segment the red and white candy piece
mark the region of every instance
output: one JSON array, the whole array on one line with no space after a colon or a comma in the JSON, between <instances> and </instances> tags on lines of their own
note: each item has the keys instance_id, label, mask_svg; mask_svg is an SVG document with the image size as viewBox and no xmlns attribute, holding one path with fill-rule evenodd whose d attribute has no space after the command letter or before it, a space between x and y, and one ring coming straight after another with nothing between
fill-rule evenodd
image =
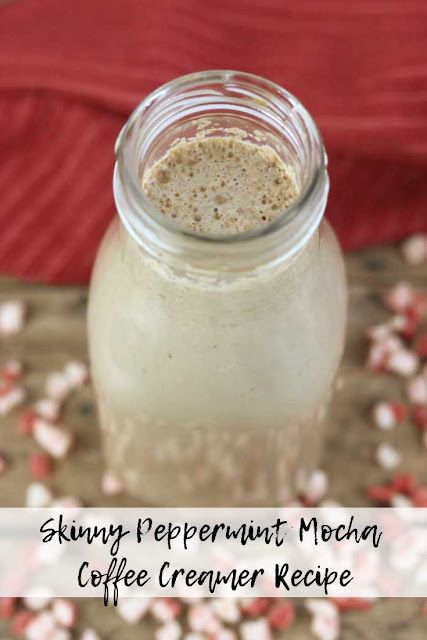
<instances>
[{"instance_id":1,"label":"red and white candy piece","mask_svg":"<svg viewBox=\"0 0 427 640\"><path fill-rule=\"evenodd\" d=\"M406 262L411 265L420 265L427 260L427 235L421 233L419 234L415 234L404 241L401 247L402 254Z\"/></svg>"},{"instance_id":2,"label":"red and white candy piece","mask_svg":"<svg viewBox=\"0 0 427 640\"><path fill-rule=\"evenodd\" d=\"M35 507L39 508L48 506L52 502L53 496L49 489L42 484L37 482L35 482L30 484L27 488L26 495L26 507Z\"/></svg>"},{"instance_id":3,"label":"red and white candy piece","mask_svg":"<svg viewBox=\"0 0 427 640\"><path fill-rule=\"evenodd\" d=\"M88 368L84 363L77 361L69 361L64 368L64 375L68 382L70 388L75 388L79 387L83 385L88 381L89 377L89 373Z\"/></svg>"},{"instance_id":4,"label":"red and white candy piece","mask_svg":"<svg viewBox=\"0 0 427 640\"><path fill-rule=\"evenodd\" d=\"M266 619L261 618L255 621L246 621L242 623L239 628L242 640L272 640L273 638L272 633Z\"/></svg>"},{"instance_id":5,"label":"red and white candy piece","mask_svg":"<svg viewBox=\"0 0 427 640\"><path fill-rule=\"evenodd\" d=\"M414 404L423 404L427 405L427 379L423 375L419 375L408 381L407 387L407 392L409 400Z\"/></svg>"},{"instance_id":6,"label":"red and white candy piece","mask_svg":"<svg viewBox=\"0 0 427 640\"><path fill-rule=\"evenodd\" d=\"M31 453L28 459L28 466L31 476L36 480L42 480L46 478L51 474L52 470L52 462L49 456L45 454L41 453Z\"/></svg>"},{"instance_id":7,"label":"red and white candy piece","mask_svg":"<svg viewBox=\"0 0 427 640\"><path fill-rule=\"evenodd\" d=\"M67 397L70 391L70 384L68 379L63 373L59 372L54 372L48 376L46 381L45 388L46 393L48 397L61 402Z\"/></svg>"},{"instance_id":8,"label":"red and white candy piece","mask_svg":"<svg viewBox=\"0 0 427 640\"><path fill-rule=\"evenodd\" d=\"M405 282L401 282L388 291L384 297L385 306L395 313L400 313L405 311L414 304L415 294L414 290L410 284Z\"/></svg>"},{"instance_id":9,"label":"red and white candy piece","mask_svg":"<svg viewBox=\"0 0 427 640\"><path fill-rule=\"evenodd\" d=\"M19 611L13 618L10 628L11 634L15 637L23 637L28 626L35 616L34 612L28 611Z\"/></svg>"},{"instance_id":10,"label":"red and white candy piece","mask_svg":"<svg viewBox=\"0 0 427 640\"><path fill-rule=\"evenodd\" d=\"M16 360L12 360L5 363L0 369L0 378L7 381L11 382L15 382L21 377L23 369L22 363Z\"/></svg>"},{"instance_id":11,"label":"red and white candy piece","mask_svg":"<svg viewBox=\"0 0 427 640\"><path fill-rule=\"evenodd\" d=\"M215 613L220 620L229 624L236 624L240 621L241 617L241 612L236 600L232 598L219 598L211 600L211 605Z\"/></svg>"},{"instance_id":12,"label":"red and white candy piece","mask_svg":"<svg viewBox=\"0 0 427 640\"><path fill-rule=\"evenodd\" d=\"M26 311L26 307L24 303L20 301L13 300L0 304L0 335L7 336L15 335L23 329Z\"/></svg>"},{"instance_id":13,"label":"red and white candy piece","mask_svg":"<svg viewBox=\"0 0 427 640\"><path fill-rule=\"evenodd\" d=\"M237 640L237 636L235 632L231 629L227 628L221 628L215 633L209 636L209 640Z\"/></svg>"},{"instance_id":14,"label":"red and white candy piece","mask_svg":"<svg viewBox=\"0 0 427 640\"><path fill-rule=\"evenodd\" d=\"M337 640L339 636L339 631L340 629L338 609L334 603L330 601L322 599L323 600L308 600L306 603L306 607L313 616L312 620L311 629L312 633L320 640Z\"/></svg>"},{"instance_id":15,"label":"red and white candy piece","mask_svg":"<svg viewBox=\"0 0 427 640\"><path fill-rule=\"evenodd\" d=\"M374 405L372 413L374 425L383 430L388 430L393 429L396 425L405 419L407 412L406 408L402 403L382 401Z\"/></svg>"},{"instance_id":16,"label":"red and white candy piece","mask_svg":"<svg viewBox=\"0 0 427 640\"><path fill-rule=\"evenodd\" d=\"M202 603L190 607L188 613L188 624L191 630L198 632L209 634L212 634L218 631L221 626L219 621L209 604Z\"/></svg>"},{"instance_id":17,"label":"red and white candy piece","mask_svg":"<svg viewBox=\"0 0 427 640\"><path fill-rule=\"evenodd\" d=\"M32 592L31 595L25 596L23 600L25 606L32 611L40 611L44 609L49 605L52 600L52 596L50 594L47 590L39 589L36 593Z\"/></svg>"},{"instance_id":18,"label":"red and white candy piece","mask_svg":"<svg viewBox=\"0 0 427 640\"><path fill-rule=\"evenodd\" d=\"M52 398L43 398L34 403L34 411L39 417L49 421L50 422L56 422L60 415L61 410L61 406L60 401L56 400Z\"/></svg>"},{"instance_id":19,"label":"red and white candy piece","mask_svg":"<svg viewBox=\"0 0 427 640\"><path fill-rule=\"evenodd\" d=\"M179 640L182 636L182 628L178 621L173 620L164 624L158 628L155 632L155 640Z\"/></svg>"},{"instance_id":20,"label":"red and white candy piece","mask_svg":"<svg viewBox=\"0 0 427 640\"><path fill-rule=\"evenodd\" d=\"M390 445L386 443L381 443L378 447L376 454L377 461L381 468L389 470L396 468L401 462L401 457L399 453L395 448Z\"/></svg>"},{"instance_id":21,"label":"red and white candy piece","mask_svg":"<svg viewBox=\"0 0 427 640\"><path fill-rule=\"evenodd\" d=\"M73 443L73 439L72 434L66 431L61 427L50 424L44 420L40 419L36 419L33 426L33 436L38 445L53 457L59 459L64 458L68 453Z\"/></svg>"},{"instance_id":22,"label":"red and white candy piece","mask_svg":"<svg viewBox=\"0 0 427 640\"><path fill-rule=\"evenodd\" d=\"M416 373L419 366L419 357L414 353L406 349L403 349L391 354L387 359L386 364L386 368L389 372L398 374L403 377L408 377L412 376Z\"/></svg>"},{"instance_id":23,"label":"red and white candy piece","mask_svg":"<svg viewBox=\"0 0 427 640\"><path fill-rule=\"evenodd\" d=\"M111 471L107 471L103 474L102 481L102 489L103 493L107 496L115 496L120 495L123 491L124 487L122 481Z\"/></svg>"},{"instance_id":24,"label":"red and white candy piece","mask_svg":"<svg viewBox=\"0 0 427 640\"><path fill-rule=\"evenodd\" d=\"M63 627L68 629L72 629L75 627L77 620L77 606L73 601L65 599L59 598L55 599L52 605L52 612L57 623Z\"/></svg>"},{"instance_id":25,"label":"red and white candy piece","mask_svg":"<svg viewBox=\"0 0 427 640\"><path fill-rule=\"evenodd\" d=\"M131 624L136 624L145 616L149 609L151 604L151 598L121 598L118 603L117 610L122 619Z\"/></svg>"},{"instance_id":26,"label":"red and white candy piece","mask_svg":"<svg viewBox=\"0 0 427 640\"><path fill-rule=\"evenodd\" d=\"M181 611L181 606L179 602L175 599L171 598L162 598L158 599L154 599L151 603L150 608L150 612L157 621L165 623L175 619L178 617Z\"/></svg>"},{"instance_id":27,"label":"red and white candy piece","mask_svg":"<svg viewBox=\"0 0 427 640\"><path fill-rule=\"evenodd\" d=\"M5 392L0 393L0 415L6 415L23 403L26 397L26 392L22 387L12 386L5 390Z\"/></svg>"},{"instance_id":28,"label":"red and white candy piece","mask_svg":"<svg viewBox=\"0 0 427 640\"><path fill-rule=\"evenodd\" d=\"M329 488L329 479L327 475L324 471L319 469L312 472L305 485L303 491L303 497L305 504L311 506L316 504L324 498Z\"/></svg>"},{"instance_id":29,"label":"red and white candy piece","mask_svg":"<svg viewBox=\"0 0 427 640\"><path fill-rule=\"evenodd\" d=\"M56 630L57 626L53 614L47 611L43 611L35 616L28 624L25 630L25 636L26 640L49 640Z\"/></svg>"},{"instance_id":30,"label":"red and white candy piece","mask_svg":"<svg viewBox=\"0 0 427 640\"><path fill-rule=\"evenodd\" d=\"M272 629L280 631L284 631L290 628L295 621L296 617L295 607L292 603L285 600L280 600L268 611L267 619Z\"/></svg>"}]
</instances>

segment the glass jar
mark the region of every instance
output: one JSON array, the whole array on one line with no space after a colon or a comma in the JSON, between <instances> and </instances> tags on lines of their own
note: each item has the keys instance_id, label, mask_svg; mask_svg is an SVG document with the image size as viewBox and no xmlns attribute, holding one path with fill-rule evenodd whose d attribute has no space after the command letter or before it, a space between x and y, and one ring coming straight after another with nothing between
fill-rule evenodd
<instances>
[{"instance_id":1,"label":"glass jar","mask_svg":"<svg viewBox=\"0 0 427 640\"><path fill-rule=\"evenodd\" d=\"M324 413L344 345L347 296L342 256L332 229L322 220L329 186L323 144L312 118L297 99L278 86L259 77L231 71L213 71L193 74L173 81L148 96L132 114L117 141L113 190L120 219L112 223L99 250L92 278L89 305L89 334L90 354L107 466L122 480L129 491L147 503L162 506L276 506L293 497L302 478L318 463ZM187 137L207 126L225 136L236 127L247 132L248 140L261 138L275 149L292 171L300 191L293 204L263 228L226 237L191 233L160 213L140 188L143 174L179 138Z\"/></svg>"}]
</instances>

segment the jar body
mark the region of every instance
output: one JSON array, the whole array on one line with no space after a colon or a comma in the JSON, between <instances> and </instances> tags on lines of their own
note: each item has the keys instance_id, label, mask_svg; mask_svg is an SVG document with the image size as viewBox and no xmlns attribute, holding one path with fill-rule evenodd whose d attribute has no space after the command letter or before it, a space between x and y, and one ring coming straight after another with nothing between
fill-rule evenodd
<instances>
[{"instance_id":1,"label":"jar body","mask_svg":"<svg viewBox=\"0 0 427 640\"><path fill-rule=\"evenodd\" d=\"M106 465L121 478L128 490L148 503L163 506L275 506L294 495L296 478L317 464L322 434L322 419L344 344L347 299L343 260L332 229L325 222L295 255L270 269L215 281L177 274L138 245L118 222L114 222L105 236L97 258L91 285L89 311L89 341L93 377L98 399Z\"/></svg>"}]
</instances>

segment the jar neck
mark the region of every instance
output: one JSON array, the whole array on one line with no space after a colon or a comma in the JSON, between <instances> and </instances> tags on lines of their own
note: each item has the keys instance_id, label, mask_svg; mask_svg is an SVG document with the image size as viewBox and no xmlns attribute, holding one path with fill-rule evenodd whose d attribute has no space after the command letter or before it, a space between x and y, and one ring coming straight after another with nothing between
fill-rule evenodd
<instances>
[{"instance_id":1,"label":"jar neck","mask_svg":"<svg viewBox=\"0 0 427 640\"><path fill-rule=\"evenodd\" d=\"M287 260L300 251L317 230L325 210L329 184L326 168L326 158L320 134L312 118L298 100L279 86L256 76L230 71L208 71L179 78L161 87L146 98L132 114L119 136L116 146L116 161L113 184L117 211L126 230L147 253L180 271L189 269L216 274L230 274L263 269ZM266 226L252 231L223 236L190 232L171 219L161 214L145 194L141 185L145 171L164 154L177 139L187 138L200 131L205 125L218 136L237 128L244 132L248 140L262 138L265 144L271 145L294 175L299 194L295 201Z\"/></svg>"}]
</instances>

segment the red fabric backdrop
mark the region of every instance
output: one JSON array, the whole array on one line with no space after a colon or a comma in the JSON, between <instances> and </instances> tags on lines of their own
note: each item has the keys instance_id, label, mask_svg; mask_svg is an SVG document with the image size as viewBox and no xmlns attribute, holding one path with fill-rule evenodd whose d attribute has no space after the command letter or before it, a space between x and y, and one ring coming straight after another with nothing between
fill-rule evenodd
<instances>
[{"instance_id":1,"label":"red fabric backdrop","mask_svg":"<svg viewBox=\"0 0 427 640\"><path fill-rule=\"evenodd\" d=\"M178 75L207 68L234 68L261 74L285 86L304 102L320 125L329 154L332 189L328 213L346 249L398 239L408 233L427 228L427 3L423 0L160 0L151 3L144 0L20 0L0 2L0 271L34 279L62 282L87 281L99 239L114 213L111 191L114 140L129 112L149 90Z\"/></svg>"}]
</instances>

